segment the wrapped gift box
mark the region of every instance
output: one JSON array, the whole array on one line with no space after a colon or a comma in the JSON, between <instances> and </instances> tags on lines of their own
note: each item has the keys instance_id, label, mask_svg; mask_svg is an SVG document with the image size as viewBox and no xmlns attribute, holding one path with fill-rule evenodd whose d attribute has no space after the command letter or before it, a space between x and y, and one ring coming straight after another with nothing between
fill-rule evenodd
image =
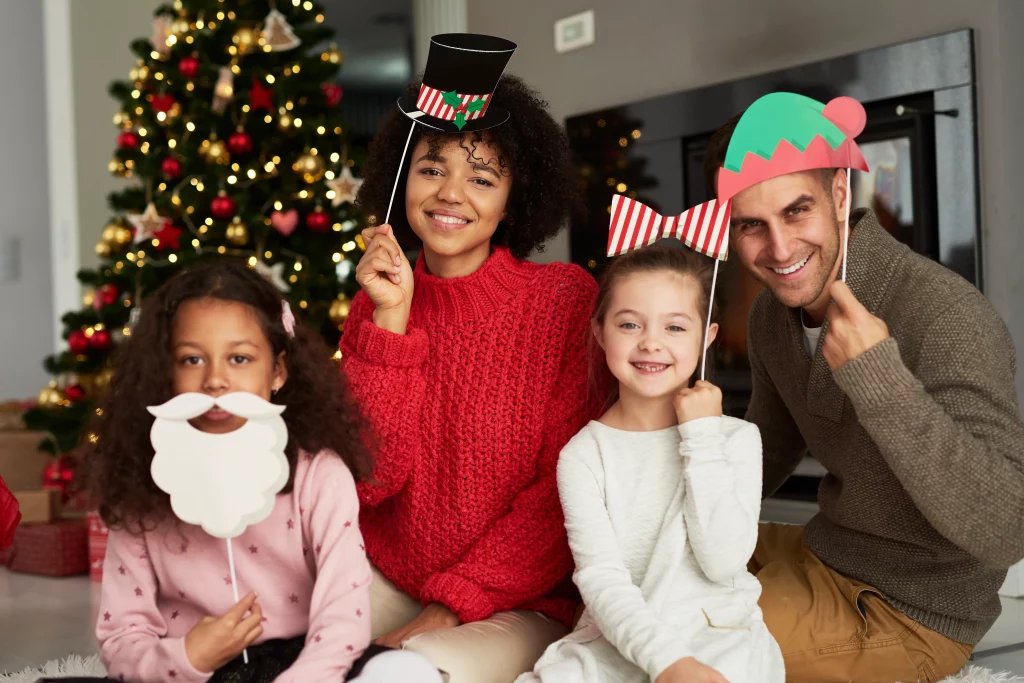
<instances>
[{"instance_id":1,"label":"wrapped gift box","mask_svg":"<svg viewBox=\"0 0 1024 683\"><path fill-rule=\"evenodd\" d=\"M109 530L101 518L98 512L91 511L86 514L86 522L88 529L88 548L90 575L91 580L98 582L102 580L102 572L106 549Z\"/></svg>"},{"instance_id":2,"label":"wrapped gift box","mask_svg":"<svg viewBox=\"0 0 1024 683\"><path fill-rule=\"evenodd\" d=\"M41 489L26 491L14 491L13 494L17 500L22 516L22 524L45 523L52 522L60 516L60 495L58 491L49 489Z\"/></svg>"},{"instance_id":3,"label":"wrapped gift box","mask_svg":"<svg viewBox=\"0 0 1024 683\"><path fill-rule=\"evenodd\" d=\"M88 530L84 520L61 520L43 524L22 524L15 533L13 545L5 554L4 563L14 572L39 574L58 577L89 573L88 542Z\"/></svg>"},{"instance_id":4,"label":"wrapped gift box","mask_svg":"<svg viewBox=\"0 0 1024 683\"><path fill-rule=\"evenodd\" d=\"M45 435L41 433L24 430L4 431L0 434L0 473L10 490L15 491L39 489L42 485L44 468L54 459L52 455L38 449L38 445Z\"/></svg>"}]
</instances>

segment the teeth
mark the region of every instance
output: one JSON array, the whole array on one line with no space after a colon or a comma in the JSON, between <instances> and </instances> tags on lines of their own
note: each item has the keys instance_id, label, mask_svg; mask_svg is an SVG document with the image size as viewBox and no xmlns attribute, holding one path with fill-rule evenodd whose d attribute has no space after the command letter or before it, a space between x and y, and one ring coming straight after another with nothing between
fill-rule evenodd
<instances>
[{"instance_id":1,"label":"teeth","mask_svg":"<svg viewBox=\"0 0 1024 683\"><path fill-rule=\"evenodd\" d=\"M634 366L644 371L649 372L657 372L669 367L665 364L655 364L637 363L633 363Z\"/></svg>"},{"instance_id":2,"label":"teeth","mask_svg":"<svg viewBox=\"0 0 1024 683\"><path fill-rule=\"evenodd\" d=\"M798 270L804 266L808 262L810 254L801 261L789 267L785 268L772 268L772 270L778 274L783 275L789 274L794 272Z\"/></svg>"},{"instance_id":3,"label":"teeth","mask_svg":"<svg viewBox=\"0 0 1024 683\"><path fill-rule=\"evenodd\" d=\"M448 215L436 214L430 214L434 219L447 224L467 224L469 221L465 219L461 219L457 217Z\"/></svg>"}]
</instances>

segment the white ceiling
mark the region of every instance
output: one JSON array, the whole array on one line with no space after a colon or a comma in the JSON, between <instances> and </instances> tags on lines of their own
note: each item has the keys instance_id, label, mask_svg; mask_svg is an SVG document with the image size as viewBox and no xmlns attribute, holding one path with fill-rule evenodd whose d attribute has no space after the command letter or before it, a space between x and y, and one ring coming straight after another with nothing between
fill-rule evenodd
<instances>
[{"instance_id":1,"label":"white ceiling","mask_svg":"<svg viewBox=\"0 0 1024 683\"><path fill-rule=\"evenodd\" d=\"M392 90L399 89L412 79L411 68L412 0L320 0L324 7L325 22L337 31L336 41L345 59L339 80L343 86L371 89Z\"/></svg>"}]
</instances>

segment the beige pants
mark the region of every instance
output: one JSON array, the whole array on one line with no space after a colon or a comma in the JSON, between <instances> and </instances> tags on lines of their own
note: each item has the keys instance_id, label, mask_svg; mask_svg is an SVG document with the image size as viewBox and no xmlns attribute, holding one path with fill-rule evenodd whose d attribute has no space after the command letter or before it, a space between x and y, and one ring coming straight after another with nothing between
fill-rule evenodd
<instances>
[{"instance_id":1,"label":"beige pants","mask_svg":"<svg viewBox=\"0 0 1024 683\"><path fill-rule=\"evenodd\" d=\"M521 674L532 670L534 665L549 644L565 635L566 631L563 625L538 612L515 610L496 613L486 620L422 634L405 641L401 648L420 653L436 667L446 673L448 683L511 683ZM400 590L374 567L371 594L372 637L376 638L409 622L423 610L418 602Z\"/></svg>"}]
</instances>

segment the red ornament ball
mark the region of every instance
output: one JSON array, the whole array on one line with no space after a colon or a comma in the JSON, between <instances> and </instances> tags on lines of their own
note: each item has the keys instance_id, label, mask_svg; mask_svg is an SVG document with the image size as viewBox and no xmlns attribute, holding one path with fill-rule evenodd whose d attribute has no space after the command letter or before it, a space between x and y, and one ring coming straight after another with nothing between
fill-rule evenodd
<instances>
[{"instance_id":1,"label":"red ornament ball","mask_svg":"<svg viewBox=\"0 0 1024 683\"><path fill-rule=\"evenodd\" d=\"M318 208L306 216L306 225L312 232L319 233L324 233L329 231L331 222L331 217L329 213Z\"/></svg>"},{"instance_id":2,"label":"red ornament ball","mask_svg":"<svg viewBox=\"0 0 1024 683\"><path fill-rule=\"evenodd\" d=\"M95 330L92 336L87 339L90 347L96 350L105 350L111 347L112 339L110 332L104 328L99 330Z\"/></svg>"},{"instance_id":3,"label":"red ornament ball","mask_svg":"<svg viewBox=\"0 0 1024 683\"><path fill-rule=\"evenodd\" d=\"M234 216L237 210L237 205L234 199L223 193L221 193L211 201L210 210L213 217L219 219L228 219Z\"/></svg>"},{"instance_id":4,"label":"red ornament ball","mask_svg":"<svg viewBox=\"0 0 1024 683\"><path fill-rule=\"evenodd\" d=\"M253 150L253 140L251 136L243 130L239 130L230 136L227 143L229 150L232 155L244 155Z\"/></svg>"},{"instance_id":5,"label":"red ornament ball","mask_svg":"<svg viewBox=\"0 0 1024 683\"><path fill-rule=\"evenodd\" d=\"M98 307L115 304L120 299L120 292L116 285L110 283L103 285L98 289L94 300Z\"/></svg>"},{"instance_id":6,"label":"red ornament ball","mask_svg":"<svg viewBox=\"0 0 1024 683\"><path fill-rule=\"evenodd\" d=\"M76 330L71 332L68 338L69 350L75 355L80 355L85 353L89 347L89 339L82 330Z\"/></svg>"},{"instance_id":7,"label":"red ornament ball","mask_svg":"<svg viewBox=\"0 0 1024 683\"><path fill-rule=\"evenodd\" d=\"M66 398L73 403L76 403L84 399L86 395L85 389L80 384L76 384L67 387L64 392Z\"/></svg>"},{"instance_id":8,"label":"red ornament ball","mask_svg":"<svg viewBox=\"0 0 1024 683\"><path fill-rule=\"evenodd\" d=\"M118 146L123 149L134 149L138 144L138 137L133 131L124 131L118 135L117 142Z\"/></svg>"},{"instance_id":9,"label":"red ornament ball","mask_svg":"<svg viewBox=\"0 0 1024 683\"><path fill-rule=\"evenodd\" d=\"M169 180L172 180L180 176L181 170L181 164L175 157L166 157L161 164L161 171L164 177Z\"/></svg>"},{"instance_id":10,"label":"red ornament ball","mask_svg":"<svg viewBox=\"0 0 1024 683\"><path fill-rule=\"evenodd\" d=\"M75 484L77 463L72 456L60 456L47 465L43 472L42 488L55 490L59 491L63 502L67 502L71 487Z\"/></svg>"},{"instance_id":11,"label":"red ornament ball","mask_svg":"<svg viewBox=\"0 0 1024 683\"><path fill-rule=\"evenodd\" d=\"M185 78L192 79L197 75L199 69L200 63L196 57L186 56L180 60L178 65L179 71Z\"/></svg>"},{"instance_id":12,"label":"red ornament ball","mask_svg":"<svg viewBox=\"0 0 1024 683\"><path fill-rule=\"evenodd\" d=\"M175 100L173 96L165 93L165 94L152 95L151 105L154 111L159 112L167 112L172 108L175 103Z\"/></svg>"},{"instance_id":13,"label":"red ornament ball","mask_svg":"<svg viewBox=\"0 0 1024 683\"><path fill-rule=\"evenodd\" d=\"M333 83L321 83L321 88L324 93L328 106L333 107L341 102L343 95L343 90L341 86Z\"/></svg>"}]
</instances>

